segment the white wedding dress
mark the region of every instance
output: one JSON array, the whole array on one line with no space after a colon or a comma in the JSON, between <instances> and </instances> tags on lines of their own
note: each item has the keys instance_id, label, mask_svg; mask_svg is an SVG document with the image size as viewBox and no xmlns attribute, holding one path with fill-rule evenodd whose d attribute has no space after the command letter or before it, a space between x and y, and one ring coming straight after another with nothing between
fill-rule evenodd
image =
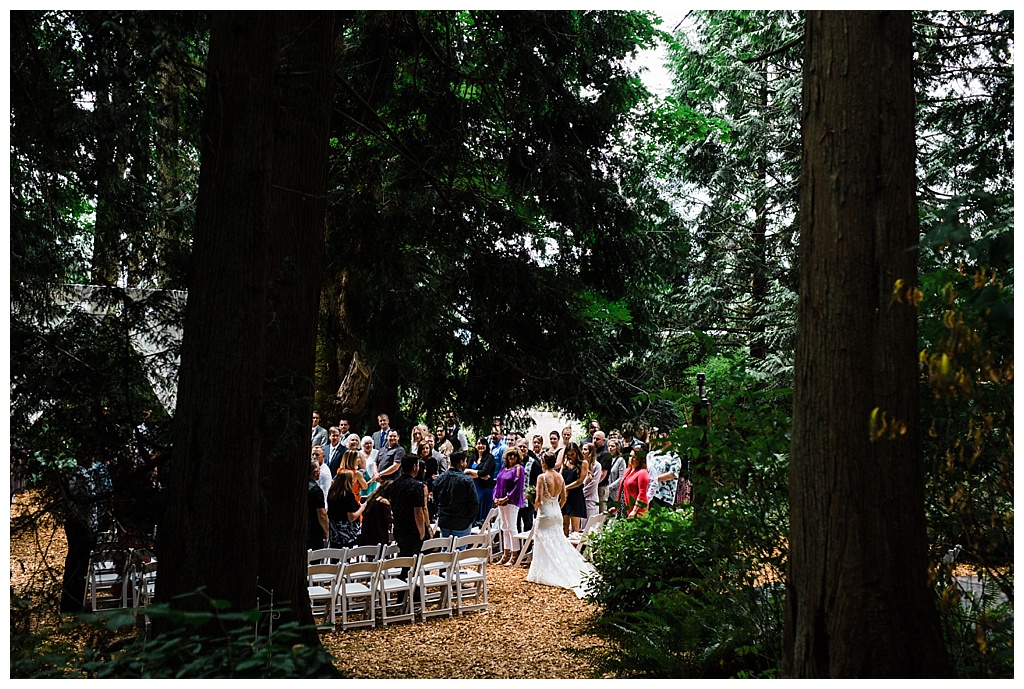
<instances>
[{"instance_id":1,"label":"white wedding dress","mask_svg":"<svg viewBox=\"0 0 1024 689\"><path fill-rule=\"evenodd\" d=\"M534 526L532 562L526 580L529 582L574 590L579 598L583 598L586 593L583 575L595 570L572 545L564 534L562 516L557 496L545 495L541 502Z\"/></svg>"}]
</instances>

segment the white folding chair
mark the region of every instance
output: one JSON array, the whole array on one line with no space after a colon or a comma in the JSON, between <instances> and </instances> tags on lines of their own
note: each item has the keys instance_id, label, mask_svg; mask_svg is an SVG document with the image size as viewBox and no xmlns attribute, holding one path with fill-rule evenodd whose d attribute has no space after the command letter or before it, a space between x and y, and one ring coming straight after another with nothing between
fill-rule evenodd
<instances>
[{"instance_id":1,"label":"white folding chair","mask_svg":"<svg viewBox=\"0 0 1024 689\"><path fill-rule=\"evenodd\" d=\"M367 545L361 546L350 547L346 549L345 557L345 561L350 562L369 562L376 561L380 554L380 545Z\"/></svg>"},{"instance_id":2,"label":"white folding chair","mask_svg":"<svg viewBox=\"0 0 1024 689\"><path fill-rule=\"evenodd\" d=\"M307 564L334 563L342 561L348 548L322 548L320 549L307 551Z\"/></svg>"},{"instance_id":3,"label":"white folding chair","mask_svg":"<svg viewBox=\"0 0 1024 689\"><path fill-rule=\"evenodd\" d=\"M132 597L131 604L135 607L146 607L151 603L154 595L157 571L157 561L155 557L133 557L133 561L128 579L131 587Z\"/></svg>"},{"instance_id":4,"label":"white folding chair","mask_svg":"<svg viewBox=\"0 0 1024 689\"><path fill-rule=\"evenodd\" d=\"M456 552L452 587L455 592L457 610L459 615L475 610L486 611L488 606L486 568L489 558L489 551L485 548L473 548Z\"/></svg>"},{"instance_id":5,"label":"white folding chair","mask_svg":"<svg viewBox=\"0 0 1024 689\"><path fill-rule=\"evenodd\" d=\"M334 629L336 622L336 613L338 598L338 589L340 582L341 563L322 563L307 566L307 588L313 616L322 616L323 622L316 627L319 629ZM309 583L315 580L323 581L323 576L330 576L327 585Z\"/></svg>"},{"instance_id":6,"label":"white folding chair","mask_svg":"<svg viewBox=\"0 0 1024 689\"><path fill-rule=\"evenodd\" d=\"M471 534L488 533L494 530L495 524L499 518L499 510L495 507L492 508L480 526L471 528Z\"/></svg>"},{"instance_id":7,"label":"white folding chair","mask_svg":"<svg viewBox=\"0 0 1024 689\"><path fill-rule=\"evenodd\" d=\"M340 564L345 561L347 548L322 548L324 549L312 550L307 551L307 565L318 564ZM325 587L329 586L333 576L326 573L308 576L308 585L319 585Z\"/></svg>"},{"instance_id":8,"label":"white folding chair","mask_svg":"<svg viewBox=\"0 0 1024 689\"><path fill-rule=\"evenodd\" d=\"M382 576L386 575L392 577L396 577L399 575L401 568L392 568L389 561L399 556L399 547L397 543L393 542L392 543L382 544L379 560L385 563L382 568Z\"/></svg>"},{"instance_id":9,"label":"white folding chair","mask_svg":"<svg viewBox=\"0 0 1024 689\"><path fill-rule=\"evenodd\" d=\"M382 564L381 572L378 577L377 600L380 610L380 622L385 626L390 623L405 621L415 621L415 611L413 602L415 577L419 555L413 556L399 556L386 561L389 568L385 571ZM401 569L408 569L406 580L401 579L398 573Z\"/></svg>"},{"instance_id":10,"label":"white folding chair","mask_svg":"<svg viewBox=\"0 0 1024 689\"><path fill-rule=\"evenodd\" d=\"M578 532L571 533L568 538L570 542L578 552L582 553L589 542L589 536L598 530L607 518L607 513L599 513L588 518L582 530Z\"/></svg>"},{"instance_id":11,"label":"white folding chair","mask_svg":"<svg viewBox=\"0 0 1024 689\"><path fill-rule=\"evenodd\" d=\"M468 548L487 548L489 540L489 534L483 533L472 534L460 537L455 537L453 544L453 549L458 550L464 550Z\"/></svg>"},{"instance_id":12,"label":"white folding chair","mask_svg":"<svg viewBox=\"0 0 1024 689\"><path fill-rule=\"evenodd\" d=\"M519 566L527 563L532 560L532 546L535 527L536 529L536 519L533 525L529 531L514 534L513 538L518 542L519 546L518 555L515 561L515 566Z\"/></svg>"},{"instance_id":13,"label":"white folding chair","mask_svg":"<svg viewBox=\"0 0 1024 689\"><path fill-rule=\"evenodd\" d=\"M89 601L93 612L104 609L127 607L129 588L128 576L132 555L131 549L109 545L92 550L87 570L86 589L86 597Z\"/></svg>"},{"instance_id":14,"label":"white folding chair","mask_svg":"<svg viewBox=\"0 0 1024 689\"><path fill-rule=\"evenodd\" d=\"M420 619L425 621L428 617L441 616L452 617L452 589L455 559L455 554L449 550L440 552L421 554L415 578L420 600L416 605L420 614Z\"/></svg>"},{"instance_id":15,"label":"white folding chair","mask_svg":"<svg viewBox=\"0 0 1024 689\"><path fill-rule=\"evenodd\" d=\"M454 537L437 537L424 540L420 550L421 554L450 551L452 549Z\"/></svg>"},{"instance_id":16,"label":"white folding chair","mask_svg":"<svg viewBox=\"0 0 1024 689\"><path fill-rule=\"evenodd\" d=\"M371 545L351 547L346 549L345 555L342 559L342 563L357 563L376 562L379 558L381 548L379 544ZM370 577L364 573L350 575L355 580L365 580Z\"/></svg>"},{"instance_id":17,"label":"white folding chair","mask_svg":"<svg viewBox=\"0 0 1024 689\"><path fill-rule=\"evenodd\" d=\"M343 564L339 578L338 595L341 611L341 630L363 627L374 627L376 623L375 612L376 595L381 566L380 560L370 562L351 562ZM353 614L358 615L357 619L352 619Z\"/></svg>"}]
</instances>

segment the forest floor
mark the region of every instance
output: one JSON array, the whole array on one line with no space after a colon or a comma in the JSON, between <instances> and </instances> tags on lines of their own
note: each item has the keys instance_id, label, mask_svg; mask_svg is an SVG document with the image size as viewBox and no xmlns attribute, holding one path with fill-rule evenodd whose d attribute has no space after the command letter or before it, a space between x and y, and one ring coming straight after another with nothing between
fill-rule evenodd
<instances>
[{"instance_id":1,"label":"forest floor","mask_svg":"<svg viewBox=\"0 0 1024 689\"><path fill-rule=\"evenodd\" d=\"M470 613L450 618L433 618L425 622L321 634L322 643L339 659L335 664L344 675L356 678L394 678L575 679L590 677L590 667L582 660L571 655L568 649L600 643L596 638L575 635L597 609L568 590L526 583L527 568L495 565L487 568L489 608L486 613Z\"/></svg>"},{"instance_id":2,"label":"forest floor","mask_svg":"<svg viewBox=\"0 0 1024 689\"><path fill-rule=\"evenodd\" d=\"M590 666L570 653L570 649L599 644L596 638L576 634L595 615L596 607L578 598L572 591L526 583L527 568L491 565L487 569L489 609L485 612L367 629L321 632L321 639L326 649L336 658L335 666L345 677L378 679L445 678L573 679L590 677ZM41 600L39 624L56 627L60 616L56 614L66 549L64 529L50 517L39 512L31 528L11 533L11 594ZM32 493L22 493L10 510L12 522L20 515L33 513Z\"/></svg>"}]
</instances>

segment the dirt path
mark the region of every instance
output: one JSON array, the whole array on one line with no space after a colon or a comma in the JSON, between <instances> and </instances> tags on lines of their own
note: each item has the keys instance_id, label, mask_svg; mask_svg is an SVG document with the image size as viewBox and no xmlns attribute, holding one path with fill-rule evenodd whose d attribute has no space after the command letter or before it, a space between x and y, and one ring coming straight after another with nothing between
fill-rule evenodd
<instances>
[{"instance_id":1,"label":"dirt path","mask_svg":"<svg viewBox=\"0 0 1024 689\"><path fill-rule=\"evenodd\" d=\"M338 658L337 667L348 676L362 678L500 678L527 679L550 678L566 679L589 677L590 668L566 652L566 648L596 642L591 638L576 638L575 633L594 612L594 608L570 591L525 582L527 568L489 566L487 571L489 598L488 612L366 629L322 633L321 637L326 647Z\"/></svg>"}]
</instances>

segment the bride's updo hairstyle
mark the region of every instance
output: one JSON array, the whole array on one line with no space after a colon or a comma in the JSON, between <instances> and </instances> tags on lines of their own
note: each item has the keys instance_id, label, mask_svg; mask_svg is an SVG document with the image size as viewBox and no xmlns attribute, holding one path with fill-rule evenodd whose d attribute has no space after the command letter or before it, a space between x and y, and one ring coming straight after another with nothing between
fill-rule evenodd
<instances>
[{"instance_id":1,"label":"bride's updo hairstyle","mask_svg":"<svg viewBox=\"0 0 1024 689\"><path fill-rule=\"evenodd\" d=\"M543 468L546 470L550 470L554 468L556 464L557 460L557 454L552 451L548 451L543 454L542 459Z\"/></svg>"}]
</instances>

